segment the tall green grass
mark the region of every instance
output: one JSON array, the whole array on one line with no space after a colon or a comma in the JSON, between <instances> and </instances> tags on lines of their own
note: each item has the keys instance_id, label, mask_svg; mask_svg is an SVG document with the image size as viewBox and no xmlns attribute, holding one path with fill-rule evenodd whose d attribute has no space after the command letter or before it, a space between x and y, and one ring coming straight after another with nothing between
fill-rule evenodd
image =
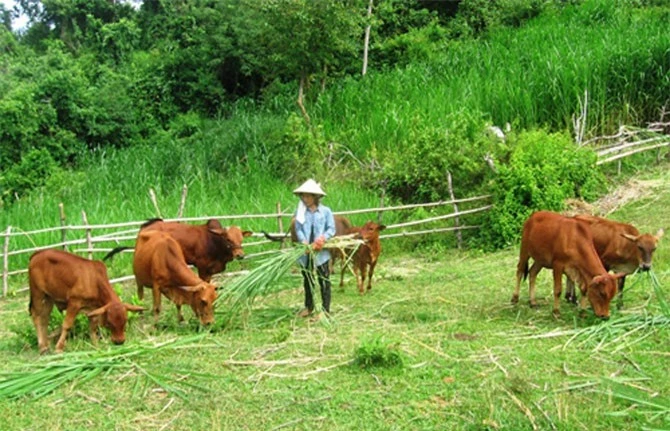
<instances>
[{"instance_id":1,"label":"tall green grass","mask_svg":"<svg viewBox=\"0 0 670 431\"><path fill-rule=\"evenodd\" d=\"M587 89L589 94L588 127L592 133L610 131L621 123L635 124L658 118L658 110L668 100L670 82L667 78L670 67L670 34L667 30L668 11L661 9L635 9L620 2L588 1L584 5L567 7L563 11L539 17L520 29L503 29L492 31L486 39L444 44L442 58L425 65L416 64L388 73L371 73L363 79L350 79L323 96L317 104L313 117L323 124L327 134L349 143L354 151L361 156L372 149L393 151L409 139L410 124L440 124L446 116L464 110L483 113L493 123L501 126L508 122L519 128L531 128L545 125L557 129L570 128L572 115L579 112L579 100Z\"/></svg>"}]
</instances>

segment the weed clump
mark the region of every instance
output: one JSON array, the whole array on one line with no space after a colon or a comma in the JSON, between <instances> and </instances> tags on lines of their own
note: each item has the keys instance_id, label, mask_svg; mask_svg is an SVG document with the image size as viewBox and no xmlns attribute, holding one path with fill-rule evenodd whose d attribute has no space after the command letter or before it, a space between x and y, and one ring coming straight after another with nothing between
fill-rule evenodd
<instances>
[{"instance_id":1,"label":"weed clump","mask_svg":"<svg viewBox=\"0 0 670 431\"><path fill-rule=\"evenodd\" d=\"M364 340L354 353L354 365L363 368L402 368L404 361L401 352L397 350L397 343L393 343L380 336L377 336L368 340Z\"/></svg>"}]
</instances>

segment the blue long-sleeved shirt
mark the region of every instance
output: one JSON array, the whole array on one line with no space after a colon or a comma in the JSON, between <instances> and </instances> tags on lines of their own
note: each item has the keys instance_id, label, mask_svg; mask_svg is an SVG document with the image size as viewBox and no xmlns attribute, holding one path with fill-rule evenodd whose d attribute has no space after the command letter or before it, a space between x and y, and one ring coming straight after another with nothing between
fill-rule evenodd
<instances>
[{"instance_id":1,"label":"blue long-sleeved shirt","mask_svg":"<svg viewBox=\"0 0 670 431\"><path fill-rule=\"evenodd\" d=\"M308 209L305 212L305 218L304 223L300 223L296 220L295 224L296 234L299 242L303 243L306 242L310 244L317 238L322 235L327 240L335 235L335 224L332 211L326 206L319 204L316 210L313 212ZM315 264L319 266L327 262L331 257L329 250L322 250L314 254ZM309 257L305 255L299 258L298 261L302 266L307 266Z\"/></svg>"}]
</instances>

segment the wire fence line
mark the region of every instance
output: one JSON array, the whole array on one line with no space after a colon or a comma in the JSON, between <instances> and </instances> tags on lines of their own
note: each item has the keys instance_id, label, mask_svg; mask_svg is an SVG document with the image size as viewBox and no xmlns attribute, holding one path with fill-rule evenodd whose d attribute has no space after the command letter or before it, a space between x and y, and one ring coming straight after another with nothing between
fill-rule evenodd
<instances>
[{"instance_id":1,"label":"wire fence line","mask_svg":"<svg viewBox=\"0 0 670 431\"><path fill-rule=\"evenodd\" d=\"M11 259L21 255L31 254L41 250L59 248L78 254L82 254L92 259L94 253L108 253L122 241L134 241L141 226L147 220L104 224L88 224L85 211L82 211L82 224L71 225L66 224L61 205L61 226L24 231L8 225L5 231L0 233L0 239L3 243L3 287L2 294L6 297L9 291L9 281L10 277L28 273L27 267L11 268ZM460 217L490 209L491 205L465 210L459 210L458 204L480 201L490 199L489 195L468 198L445 200L420 204L391 206L383 206L383 199L378 207L333 212L337 215L345 216L369 213L376 213L380 222L384 212L445 206L452 206L453 210L450 214L402 223L387 225L387 230L399 230L409 227L454 218L453 226L446 228L442 227L417 231L409 231L380 235L380 239L384 239L445 232L458 232L462 230L479 228L476 226L461 225ZM282 211L278 203L276 213L231 215L220 215L192 217L165 218L164 221L189 222L207 221L211 219L244 221L254 219L276 219L278 232L272 235L288 235L284 229L285 221L293 216L293 212ZM39 244L34 243L33 238L39 235L61 232L61 241ZM33 246L20 248L12 248L12 240L18 237L29 238ZM273 243L268 239L244 243L244 248L248 249ZM254 253L247 253L246 258L253 258L265 255L272 251L261 251ZM133 276L128 275L109 280L113 283L131 280ZM65 240L68 233L81 236L75 239ZM259 239L264 237L264 233L255 233L251 236ZM97 234L93 232L101 230L106 231ZM26 288L20 288L17 292L26 290ZM130 249L123 252L134 252ZM108 232L117 228L118 231Z\"/></svg>"}]
</instances>

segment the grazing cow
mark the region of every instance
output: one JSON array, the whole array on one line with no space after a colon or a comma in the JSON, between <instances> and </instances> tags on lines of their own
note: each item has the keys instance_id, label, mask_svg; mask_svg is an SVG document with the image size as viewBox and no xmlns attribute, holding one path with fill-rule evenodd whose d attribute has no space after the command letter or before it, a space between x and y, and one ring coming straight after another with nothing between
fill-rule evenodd
<instances>
[{"instance_id":1,"label":"grazing cow","mask_svg":"<svg viewBox=\"0 0 670 431\"><path fill-rule=\"evenodd\" d=\"M215 286L199 278L187 265L180 245L169 233L156 230L141 230L138 236L133 261L133 266L139 297L143 299L143 287L152 287L153 301L153 311L156 322L161 309L161 292L177 306L178 320L183 321L181 310L183 304L189 304L193 311L203 324L209 324L214 321L213 310L213 304L216 297Z\"/></svg>"},{"instance_id":2,"label":"grazing cow","mask_svg":"<svg viewBox=\"0 0 670 431\"><path fill-rule=\"evenodd\" d=\"M355 234L354 238L361 239L365 242L359 246L351 256L351 250L331 249L329 250L338 250L337 257L342 259L341 275L340 280L340 288L343 288L343 277L346 269L345 264L350 255L360 295L365 293L364 286L367 278L367 290L371 290L371 282L378 259L381 252L381 244L379 240L379 232L387 228L385 225L380 225L372 221L368 221L362 227L354 227L346 229L344 234L348 235Z\"/></svg>"},{"instance_id":3,"label":"grazing cow","mask_svg":"<svg viewBox=\"0 0 670 431\"><path fill-rule=\"evenodd\" d=\"M583 223L571 218L547 211L539 211L532 214L524 224L519 259L517 267L515 290L511 301L514 305L518 302L521 280L529 276L529 293L531 306L536 306L535 293L535 284L538 273L543 268L553 268L554 295L553 314L559 316L559 305L562 286L562 273L578 282L582 291L581 308L586 309L586 297L590 302L596 315L604 319L609 318L609 305L616 292L616 282L623 274L612 275L607 272L600 260L593 244L593 237L589 228ZM528 269L528 258L534 258L534 264Z\"/></svg>"},{"instance_id":4,"label":"grazing cow","mask_svg":"<svg viewBox=\"0 0 670 431\"><path fill-rule=\"evenodd\" d=\"M617 305L620 309L623 305L623 290L625 282L625 276L634 272L638 269L642 271L651 270L653 253L656 249L658 240L663 236L665 230L659 229L655 236L647 233L642 234L632 225L618 222L586 214L574 216L577 220L586 224L591 230L596 251L606 270L625 274L619 279L618 288L619 293ZM572 281L568 278L565 296L568 301L576 303L576 297Z\"/></svg>"},{"instance_id":5,"label":"grazing cow","mask_svg":"<svg viewBox=\"0 0 670 431\"><path fill-rule=\"evenodd\" d=\"M195 266L201 279L209 283L213 274L223 272L230 261L243 258L244 254L242 247L243 238L253 234L249 231L242 231L238 226L231 226L227 228L223 228L218 220L210 219L203 225L190 225L177 222L165 222L161 219L151 219L141 226L140 233L144 231L156 230L169 233L180 245L187 263ZM131 247L116 247L102 259L106 260L122 250Z\"/></svg>"},{"instance_id":6,"label":"grazing cow","mask_svg":"<svg viewBox=\"0 0 670 431\"><path fill-rule=\"evenodd\" d=\"M66 310L60 337L56 345L56 352L63 352L69 329L73 326L76 316L81 311L85 311L89 320L90 336L93 343L97 344L97 328L101 323L111 331L111 341L117 345L125 342L125 327L127 320L127 311L142 311L142 307L122 303L109 282L106 266L101 261L92 261L60 250L44 250L35 253L30 257L29 270L30 300L29 310L36 329L40 354L49 351L48 326L50 317L54 304L61 310Z\"/></svg>"}]
</instances>

